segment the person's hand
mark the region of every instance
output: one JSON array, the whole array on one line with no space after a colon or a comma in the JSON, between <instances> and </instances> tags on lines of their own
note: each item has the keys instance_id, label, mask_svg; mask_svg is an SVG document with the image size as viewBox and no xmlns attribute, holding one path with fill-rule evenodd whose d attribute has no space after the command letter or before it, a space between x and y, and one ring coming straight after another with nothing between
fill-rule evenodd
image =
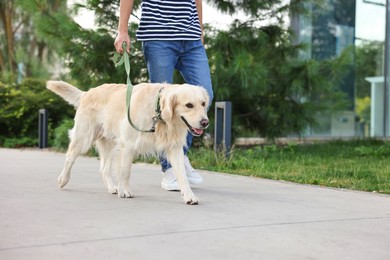
<instances>
[{"instance_id":1,"label":"person's hand","mask_svg":"<svg viewBox=\"0 0 390 260\"><path fill-rule=\"evenodd\" d=\"M122 54L124 50L123 49L123 42L126 42L126 52L129 53L130 53L130 38L128 34L129 33L123 33L119 32L116 37L114 43L114 44L116 51L117 52Z\"/></svg>"}]
</instances>

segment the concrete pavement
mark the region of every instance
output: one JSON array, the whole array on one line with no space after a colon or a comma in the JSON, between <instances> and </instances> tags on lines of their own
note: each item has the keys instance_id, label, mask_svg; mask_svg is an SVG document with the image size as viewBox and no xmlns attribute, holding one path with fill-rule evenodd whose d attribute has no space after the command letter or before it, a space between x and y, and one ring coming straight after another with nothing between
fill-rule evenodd
<instances>
[{"instance_id":1,"label":"concrete pavement","mask_svg":"<svg viewBox=\"0 0 390 260\"><path fill-rule=\"evenodd\" d=\"M200 204L195 206L185 205L178 192L167 192L160 188L161 176L158 165L134 164L131 187L136 197L132 199L121 199L107 193L98 172L99 164L97 158L79 157L75 164L71 180L63 190L58 189L56 182L64 161L64 154L41 150L24 150L0 149L0 259L141 259L336 259L390 259L390 196L377 194L333 189L202 171L205 183L194 188L194 192L200 199Z\"/></svg>"}]
</instances>

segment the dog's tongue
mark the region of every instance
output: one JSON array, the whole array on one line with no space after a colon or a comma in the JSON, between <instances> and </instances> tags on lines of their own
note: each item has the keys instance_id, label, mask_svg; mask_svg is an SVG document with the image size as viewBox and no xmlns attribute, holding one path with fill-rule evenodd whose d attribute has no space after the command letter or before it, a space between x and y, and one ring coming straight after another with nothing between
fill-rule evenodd
<instances>
[{"instance_id":1,"label":"dog's tongue","mask_svg":"<svg viewBox=\"0 0 390 260\"><path fill-rule=\"evenodd\" d=\"M192 128L192 129L194 132L195 133L198 135L200 135L204 132L203 131L202 129Z\"/></svg>"}]
</instances>

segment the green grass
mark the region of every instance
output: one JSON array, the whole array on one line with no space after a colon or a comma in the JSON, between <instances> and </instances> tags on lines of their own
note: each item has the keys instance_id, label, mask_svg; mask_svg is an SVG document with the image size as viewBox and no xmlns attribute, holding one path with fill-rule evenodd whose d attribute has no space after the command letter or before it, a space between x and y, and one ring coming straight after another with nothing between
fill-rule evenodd
<instances>
[{"instance_id":1,"label":"green grass","mask_svg":"<svg viewBox=\"0 0 390 260\"><path fill-rule=\"evenodd\" d=\"M278 180L282 180L300 183L357 190L390 194L390 143L382 140L368 140L340 141L333 141L322 143L300 145L292 144L280 146L274 145L269 145L246 148L233 148L230 159L225 159L222 153L216 153L211 149L201 148L191 149L189 156L192 164L195 168L213 171Z\"/></svg>"}]
</instances>

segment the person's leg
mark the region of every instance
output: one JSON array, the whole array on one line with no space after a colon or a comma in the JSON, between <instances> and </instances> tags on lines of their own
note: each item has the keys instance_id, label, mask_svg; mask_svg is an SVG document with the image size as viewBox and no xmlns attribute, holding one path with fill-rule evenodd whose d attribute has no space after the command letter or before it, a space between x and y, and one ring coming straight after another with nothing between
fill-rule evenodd
<instances>
[{"instance_id":1,"label":"person's leg","mask_svg":"<svg viewBox=\"0 0 390 260\"><path fill-rule=\"evenodd\" d=\"M153 83L173 83L173 74L178 57L177 50L175 50L175 44L171 41L146 41L142 43L142 48L150 80Z\"/></svg>"},{"instance_id":2,"label":"person's leg","mask_svg":"<svg viewBox=\"0 0 390 260\"><path fill-rule=\"evenodd\" d=\"M175 67L180 72L184 79L188 84L199 86L205 88L209 95L211 104L213 96L212 86L209 65L207 55L203 45L200 40L195 41L182 41L182 43L180 55ZM201 176L192 166L187 156L185 156L185 167L187 176L191 184L200 184L203 182L203 178ZM186 155L192 144L193 135L191 133L187 133L187 145L184 149L185 155Z\"/></svg>"},{"instance_id":3,"label":"person's leg","mask_svg":"<svg viewBox=\"0 0 390 260\"><path fill-rule=\"evenodd\" d=\"M207 56L204 48L200 40L198 41L148 41L143 43L143 50L151 82L156 83L161 83L163 82L172 83L173 79L173 73L174 69L178 69L186 82L190 84L204 87L208 91L210 98L210 103L213 98L213 94L211 84L210 73ZM163 175L162 187L167 190L177 190L178 186L177 182L174 178L170 164L166 159L161 157L160 162L162 167ZM187 157L185 157L185 164L187 175L191 184L200 184L202 180L201 176L193 169ZM191 147L193 135L188 132L187 139L187 146L183 148L186 155L189 148Z\"/></svg>"},{"instance_id":4,"label":"person's leg","mask_svg":"<svg viewBox=\"0 0 390 260\"><path fill-rule=\"evenodd\" d=\"M178 59L178 51L177 46L180 46L179 42L169 41L145 41L142 46L145 60L151 83L173 83L173 74L175 65ZM166 158L161 156L160 161L163 173L164 172L171 167L169 163Z\"/></svg>"},{"instance_id":5,"label":"person's leg","mask_svg":"<svg viewBox=\"0 0 390 260\"><path fill-rule=\"evenodd\" d=\"M213 94L210 71L209 66L207 55L201 40L194 41L183 41L181 47L182 51L178 60L175 67L180 72L184 79L188 84L199 86L205 88L209 95L210 99L210 105L213 98ZM191 146L193 137L192 134L188 133L187 138L187 146L184 150L186 155Z\"/></svg>"},{"instance_id":6,"label":"person's leg","mask_svg":"<svg viewBox=\"0 0 390 260\"><path fill-rule=\"evenodd\" d=\"M185 81L189 84L204 87L208 93L210 97L210 103L213 98L213 93L209 66L208 59L205 49L200 40L196 40L194 41L184 41L181 53L177 62L175 66L175 69L179 70Z\"/></svg>"}]
</instances>

